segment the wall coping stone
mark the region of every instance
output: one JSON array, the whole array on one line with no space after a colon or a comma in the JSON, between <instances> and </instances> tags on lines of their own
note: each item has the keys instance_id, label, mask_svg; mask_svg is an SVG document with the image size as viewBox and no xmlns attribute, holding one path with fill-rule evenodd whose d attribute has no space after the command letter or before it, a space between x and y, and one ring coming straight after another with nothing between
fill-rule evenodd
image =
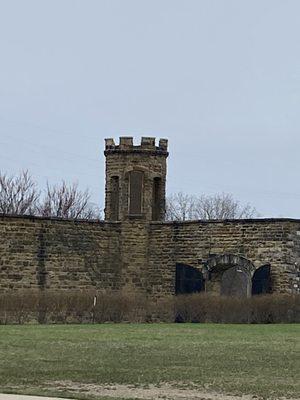
<instances>
[{"instance_id":1,"label":"wall coping stone","mask_svg":"<svg viewBox=\"0 0 300 400\"><path fill-rule=\"evenodd\" d=\"M226 219L222 220L218 219L214 220L197 220L175 221L149 221L150 225L167 225L176 226L192 224L236 224L259 223L272 223L289 222L300 223L300 219L290 218L250 218L248 219ZM118 225L122 225L122 221L109 221L97 219L71 219L56 217L49 217L29 215L10 214L6 214L0 213L0 218L3 219L7 218L12 219L19 219L30 220L66 222L75 223L84 223L99 224L103 225L107 224Z\"/></svg>"},{"instance_id":2,"label":"wall coping stone","mask_svg":"<svg viewBox=\"0 0 300 400\"><path fill-rule=\"evenodd\" d=\"M236 224L259 223L263 223L267 224L274 223L282 223L289 222L300 223L300 219L288 218L251 218L247 219L226 219L222 220L218 219L212 220L197 220L175 221L150 221L150 225L171 225L176 226L192 224Z\"/></svg>"},{"instance_id":3,"label":"wall coping stone","mask_svg":"<svg viewBox=\"0 0 300 400\"><path fill-rule=\"evenodd\" d=\"M6 214L0 213L0 219L17 219L35 221L50 221L61 222L66 223L64 222L75 223L86 223L104 225L119 225L122 223L119 221L106 221L98 219L72 219L70 218L52 217L37 216L31 215L7 214Z\"/></svg>"}]
</instances>

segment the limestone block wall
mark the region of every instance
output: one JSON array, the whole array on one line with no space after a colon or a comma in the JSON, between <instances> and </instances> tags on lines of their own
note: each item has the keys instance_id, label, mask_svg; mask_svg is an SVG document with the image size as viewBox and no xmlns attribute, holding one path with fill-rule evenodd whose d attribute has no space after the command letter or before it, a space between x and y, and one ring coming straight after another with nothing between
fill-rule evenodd
<instances>
[{"instance_id":1,"label":"limestone block wall","mask_svg":"<svg viewBox=\"0 0 300 400\"><path fill-rule=\"evenodd\" d=\"M34 288L47 289L89 289L93 288L115 290L125 289L130 291L146 293L156 298L175 293L175 281L176 263L187 264L200 270L204 268L212 257L225 254L239 255L246 258L257 268L267 264L271 265L272 288L274 292L299 292L300 270L300 221L284 219L239 220L225 221L161 222L148 222L143 219L128 220L123 222L71 221L33 217L2 216L0 218L0 291Z\"/></svg>"},{"instance_id":2,"label":"limestone block wall","mask_svg":"<svg viewBox=\"0 0 300 400\"><path fill-rule=\"evenodd\" d=\"M106 289L119 289L121 280L120 240L120 224L114 223L71 221L66 221L33 217L20 217L0 216L0 291L7 290L14 290L30 288L50 289L89 289L93 288Z\"/></svg>"},{"instance_id":3,"label":"limestone block wall","mask_svg":"<svg viewBox=\"0 0 300 400\"><path fill-rule=\"evenodd\" d=\"M296 227L292 232L290 236L290 240L291 246L292 248L290 262L291 260L290 267L290 282L292 287L292 291L298 293L300 293L300 228L298 224Z\"/></svg>"},{"instance_id":4,"label":"limestone block wall","mask_svg":"<svg viewBox=\"0 0 300 400\"><path fill-rule=\"evenodd\" d=\"M228 254L235 254L243 256L252 262L256 268L267 264L271 264L271 275L273 292L296 292L300 289L296 285L298 284L297 265L300 266L300 221L283 219L259 219L255 220L207 221L198 221L175 223L151 223L149 242L149 278L152 294L159 296L165 293L174 293L175 273L175 263L183 263L202 270L210 258L217 255Z\"/></svg>"},{"instance_id":5,"label":"limestone block wall","mask_svg":"<svg viewBox=\"0 0 300 400\"><path fill-rule=\"evenodd\" d=\"M173 295L175 292L175 277L177 254L177 247L176 238L174 234L175 225L172 223L151 223L149 234L149 249L148 272L148 286L149 294L155 297L162 297L166 295ZM194 257L195 265L197 264L196 259Z\"/></svg>"}]
</instances>

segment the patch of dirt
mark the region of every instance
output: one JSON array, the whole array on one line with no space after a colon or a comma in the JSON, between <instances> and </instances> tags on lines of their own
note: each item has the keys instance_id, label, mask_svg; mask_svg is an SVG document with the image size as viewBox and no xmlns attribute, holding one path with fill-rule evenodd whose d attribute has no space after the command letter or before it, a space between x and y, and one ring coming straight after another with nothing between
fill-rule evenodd
<instances>
[{"instance_id":1,"label":"patch of dirt","mask_svg":"<svg viewBox=\"0 0 300 400\"><path fill-rule=\"evenodd\" d=\"M258 397L249 395L238 396L226 395L218 393L210 393L202 391L196 388L190 389L177 388L167 383L162 384L159 386L149 385L142 387L131 385L121 385L117 384L113 385L101 385L80 383L69 381L58 381L49 383L53 389L53 385L57 390L66 391L66 390L87 395L109 397L124 399L160 400L158 399L171 400L251 400L258 399Z\"/></svg>"}]
</instances>

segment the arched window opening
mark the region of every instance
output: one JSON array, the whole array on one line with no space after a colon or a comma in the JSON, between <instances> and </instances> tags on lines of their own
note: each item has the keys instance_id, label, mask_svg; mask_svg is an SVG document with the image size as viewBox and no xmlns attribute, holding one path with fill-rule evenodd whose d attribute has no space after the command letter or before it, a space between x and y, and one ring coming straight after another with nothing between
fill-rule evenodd
<instances>
[{"instance_id":1,"label":"arched window opening","mask_svg":"<svg viewBox=\"0 0 300 400\"><path fill-rule=\"evenodd\" d=\"M161 178L157 177L153 179L153 191L152 210L152 221L153 219L155 221L160 220L161 208L161 197L162 199L161 192L161 186L162 188L161 182Z\"/></svg>"},{"instance_id":2,"label":"arched window opening","mask_svg":"<svg viewBox=\"0 0 300 400\"><path fill-rule=\"evenodd\" d=\"M256 295L263 294L271 293L271 284L270 269L271 271L270 265L266 265L257 269L254 274L252 280L252 295Z\"/></svg>"},{"instance_id":3,"label":"arched window opening","mask_svg":"<svg viewBox=\"0 0 300 400\"><path fill-rule=\"evenodd\" d=\"M142 203L143 181L143 172L139 171L131 171L129 177L129 214L133 216L136 215L141 215L142 213Z\"/></svg>"},{"instance_id":4,"label":"arched window opening","mask_svg":"<svg viewBox=\"0 0 300 400\"><path fill-rule=\"evenodd\" d=\"M246 270L238 266L234 266L224 271L221 278L221 295L226 296L243 297L247 297L251 295L251 280L249 275Z\"/></svg>"},{"instance_id":5,"label":"arched window opening","mask_svg":"<svg viewBox=\"0 0 300 400\"><path fill-rule=\"evenodd\" d=\"M111 213L110 218L115 221L119 220L119 178L118 176L115 176L111 177L111 195L110 200L111 204L110 205Z\"/></svg>"},{"instance_id":6,"label":"arched window opening","mask_svg":"<svg viewBox=\"0 0 300 400\"><path fill-rule=\"evenodd\" d=\"M204 290L204 282L203 275L200 271L193 267L187 265L181 264L176 264L176 279L175 294L187 294L199 292Z\"/></svg>"}]
</instances>

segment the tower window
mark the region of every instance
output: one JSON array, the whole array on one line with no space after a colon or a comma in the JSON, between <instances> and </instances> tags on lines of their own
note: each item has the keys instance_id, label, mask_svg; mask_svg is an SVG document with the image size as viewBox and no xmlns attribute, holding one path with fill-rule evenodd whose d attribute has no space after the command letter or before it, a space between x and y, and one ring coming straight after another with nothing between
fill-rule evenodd
<instances>
[{"instance_id":1,"label":"tower window","mask_svg":"<svg viewBox=\"0 0 300 400\"><path fill-rule=\"evenodd\" d=\"M161 182L161 178L157 177L153 179L153 191L152 210L152 220L156 221L159 220L160 220L161 208Z\"/></svg>"},{"instance_id":2,"label":"tower window","mask_svg":"<svg viewBox=\"0 0 300 400\"><path fill-rule=\"evenodd\" d=\"M132 215L138 215L142 214L142 200L143 178L143 172L139 171L131 171L130 173L129 184L129 214Z\"/></svg>"},{"instance_id":3,"label":"tower window","mask_svg":"<svg viewBox=\"0 0 300 400\"><path fill-rule=\"evenodd\" d=\"M113 176L111 179L111 205L110 203L111 211L111 217L110 215L111 220L115 220L115 221L119 220L119 177L117 176Z\"/></svg>"}]
</instances>

